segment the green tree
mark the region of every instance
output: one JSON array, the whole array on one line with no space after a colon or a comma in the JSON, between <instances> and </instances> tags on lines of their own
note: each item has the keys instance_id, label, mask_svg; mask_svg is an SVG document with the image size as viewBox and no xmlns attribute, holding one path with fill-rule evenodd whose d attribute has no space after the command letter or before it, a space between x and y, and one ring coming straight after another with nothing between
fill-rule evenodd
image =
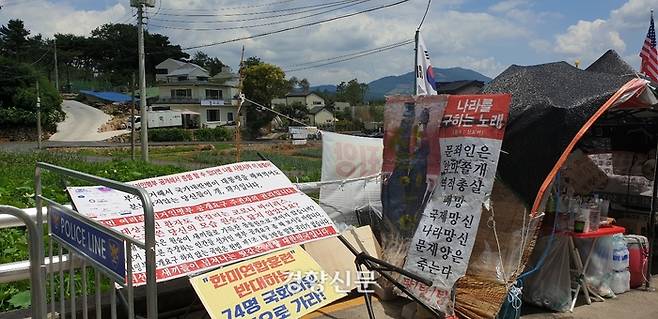
<instances>
[{"instance_id":1,"label":"green tree","mask_svg":"<svg viewBox=\"0 0 658 319\"><path fill-rule=\"evenodd\" d=\"M285 79L285 74L281 68L272 64L264 63L254 56L245 61L243 71L243 92L247 98L264 106L271 107L271 99L284 95L291 89L289 81ZM254 105L246 105L247 125L247 129L252 136L258 136L260 129L270 123L274 116L272 112L261 109Z\"/></svg>"},{"instance_id":2,"label":"green tree","mask_svg":"<svg viewBox=\"0 0 658 319\"><path fill-rule=\"evenodd\" d=\"M30 39L29 40L30 31L26 29L22 20L14 19L8 21L7 25L0 26L0 53L5 56L9 57L16 60L23 60L23 55L29 45Z\"/></svg>"},{"instance_id":3,"label":"green tree","mask_svg":"<svg viewBox=\"0 0 658 319\"><path fill-rule=\"evenodd\" d=\"M291 105L279 104L273 106L276 111L281 113L287 116L302 122L305 120L307 115L309 114L309 110L306 105L298 101L299 102L292 103Z\"/></svg>"},{"instance_id":4,"label":"green tree","mask_svg":"<svg viewBox=\"0 0 658 319\"><path fill-rule=\"evenodd\" d=\"M203 67L208 70L209 74L211 77L221 72L222 68L226 66L223 62L216 57L212 57L212 58L205 53L201 51L197 51L189 61L190 62L198 65Z\"/></svg>"},{"instance_id":5,"label":"green tree","mask_svg":"<svg viewBox=\"0 0 658 319\"><path fill-rule=\"evenodd\" d=\"M365 83L359 83L357 79L355 78L346 83L342 81L337 87L336 97L337 101L341 101L348 102L352 105L357 105L364 104L366 94L369 86Z\"/></svg>"},{"instance_id":6,"label":"green tree","mask_svg":"<svg viewBox=\"0 0 658 319\"><path fill-rule=\"evenodd\" d=\"M137 31L135 26L124 24L105 24L91 32L91 36L88 40L87 53L94 63L93 69L101 73L114 84L124 84L129 81L133 73L138 69L137 48ZM167 36L145 32L144 39L146 56L145 60L147 73L153 80L155 66L168 58L179 59L186 59L190 56L183 51L179 45L173 45Z\"/></svg>"},{"instance_id":7,"label":"green tree","mask_svg":"<svg viewBox=\"0 0 658 319\"><path fill-rule=\"evenodd\" d=\"M61 99L58 93L46 78L38 73L33 66L26 63L19 63L0 56L0 127L4 128L11 127L17 127L24 128L27 126L36 127L36 81L39 81L41 102L42 122L44 129L52 132L56 130L56 124L64 118L64 114L61 110Z\"/></svg>"}]
</instances>

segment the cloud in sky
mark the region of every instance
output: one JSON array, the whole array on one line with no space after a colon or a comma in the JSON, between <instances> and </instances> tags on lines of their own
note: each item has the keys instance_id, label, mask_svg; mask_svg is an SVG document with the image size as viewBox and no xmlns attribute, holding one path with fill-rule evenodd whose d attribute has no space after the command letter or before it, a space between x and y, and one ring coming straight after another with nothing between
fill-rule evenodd
<instances>
[{"instance_id":1,"label":"cloud in sky","mask_svg":"<svg viewBox=\"0 0 658 319\"><path fill-rule=\"evenodd\" d=\"M648 8L658 5L658 0L631 0L603 11L602 16L584 18L571 8L567 0L540 2L529 0L506 0L486 4L473 0L434 0L422 31L434 65L438 67L468 67L489 76L495 76L511 64L534 64L558 60L582 59L584 63L599 56L610 47L634 60L629 52L636 49L636 42L642 41L648 22ZM377 47L412 38L427 4L426 0L412 0L398 6L324 24L299 29L270 36L200 49L236 68L239 61L241 47L245 44L246 56L254 55L285 68L304 62L319 60ZM297 22L258 28L217 31L194 31L163 29L155 25L206 27L234 26L242 23L207 24L184 24L162 21L161 19L190 21L243 18L256 16L210 17L190 17L170 16L164 14L201 14L206 13L229 14L260 11L327 3L320 1L269 1L260 3L279 3L268 7L253 7L254 4L236 0L162 0L158 7L149 9L149 17L157 13L150 21L149 31L168 35L173 42L185 47L246 36L356 11L395 1L366 1L360 5ZM134 21L128 0L34 0L21 5L9 6L0 10L0 25L12 18L22 18L33 34L41 33L48 37L56 33L88 34L95 28L107 22ZM290 73L289 76L306 77L314 84L334 84L354 78L364 81L370 81L386 75L394 75L410 72L413 64L413 46L409 45L378 54L329 66ZM241 22L252 25L272 20Z\"/></svg>"}]
</instances>

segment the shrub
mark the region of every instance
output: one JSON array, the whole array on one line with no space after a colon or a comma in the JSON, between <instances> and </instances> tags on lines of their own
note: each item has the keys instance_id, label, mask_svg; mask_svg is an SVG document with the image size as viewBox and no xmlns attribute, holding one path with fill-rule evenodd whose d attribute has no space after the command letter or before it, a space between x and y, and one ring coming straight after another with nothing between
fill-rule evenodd
<instances>
[{"instance_id":1,"label":"shrub","mask_svg":"<svg viewBox=\"0 0 658 319\"><path fill-rule=\"evenodd\" d=\"M217 127L215 128L205 128L199 129L194 132L194 137L196 141L228 141L233 139L234 131L230 130L223 127Z\"/></svg>"},{"instance_id":2,"label":"shrub","mask_svg":"<svg viewBox=\"0 0 658 319\"><path fill-rule=\"evenodd\" d=\"M159 142L173 142L192 141L192 134L190 131L178 128L163 128L161 129L151 129L148 131L149 139L150 141Z\"/></svg>"}]
</instances>

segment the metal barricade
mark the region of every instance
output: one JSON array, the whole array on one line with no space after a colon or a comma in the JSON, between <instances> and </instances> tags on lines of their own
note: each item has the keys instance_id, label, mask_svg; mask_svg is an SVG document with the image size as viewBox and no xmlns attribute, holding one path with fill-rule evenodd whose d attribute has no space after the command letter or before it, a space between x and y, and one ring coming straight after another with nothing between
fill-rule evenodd
<instances>
[{"instance_id":1,"label":"metal barricade","mask_svg":"<svg viewBox=\"0 0 658 319\"><path fill-rule=\"evenodd\" d=\"M87 234L94 232L100 236L109 236L121 242L111 248L125 247L122 252L125 258L124 278L93 257L89 252L82 249L74 241L66 240L54 233L52 224L48 222L48 255L44 258L38 258L39 268L45 269L48 260L50 307L51 319L59 312L59 318L76 318L77 311L76 306L76 260L82 264L77 272L81 277L82 319L88 319L87 281L88 267L94 271L95 318L102 318L101 282L105 277L111 281L110 304L110 315L112 319L117 318L117 285L126 290L127 314L119 317L135 319L135 307L132 266L134 248L145 250L146 286L146 310L147 318L158 318L155 247L155 219L152 204L148 193L142 188L80 172L46 163L38 162L36 166L35 175L36 203L37 210L36 225L42 225L44 217L43 204L49 205L49 221L56 223L65 215L69 224L75 224L79 227L69 229L86 229ZM44 196L42 188L42 171L48 171L64 177L74 178L96 185L103 186L134 195L140 199L144 212L144 219L145 238L143 242L118 232L91 219ZM70 262L68 271L62 263L58 263L58 269L54 269L53 259L61 260L67 250ZM34 253L38 256L45 256L43 245L36 245ZM69 308L67 312L67 288L65 284L65 272L69 273L68 290ZM42 278L41 286L45 287L45 270L38 276ZM42 314L47 311L46 300L44 293ZM84 237L86 233L81 233L70 238ZM38 234L42 234L43 227L36 227ZM59 291L56 291L55 281L59 281ZM56 313L56 301L59 301L59 311ZM44 314L35 318L47 318ZM87 239L90 243L93 239Z\"/></svg>"},{"instance_id":2,"label":"metal barricade","mask_svg":"<svg viewBox=\"0 0 658 319\"><path fill-rule=\"evenodd\" d=\"M45 318L46 304L45 291L44 293L45 286L43 281L45 277L45 266L40 263L42 259L40 254L42 243L39 228L23 210L10 206L0 205L0 215L4 214L13 216L24 222L28 232L28 241L30 260L31 292L32 318Z\"/></svg>"}]
</instances>

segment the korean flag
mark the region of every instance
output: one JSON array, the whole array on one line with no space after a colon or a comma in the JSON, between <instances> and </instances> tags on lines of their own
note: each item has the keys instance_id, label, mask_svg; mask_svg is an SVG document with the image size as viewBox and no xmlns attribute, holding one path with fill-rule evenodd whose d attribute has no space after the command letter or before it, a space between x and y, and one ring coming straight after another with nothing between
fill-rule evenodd
<instances>
[{"instance_id":1,"label":"korean flag","mask_svg":"<svg viewBox=\"0 0 658 319\"><path fill-rule=\"evenodd\" d=\"M419 32L418 35L418 39L416 51L417 56L416 75L417 95L437 95L436 86L436 80L427 49Z\"/></svg>"}]
</instances>

